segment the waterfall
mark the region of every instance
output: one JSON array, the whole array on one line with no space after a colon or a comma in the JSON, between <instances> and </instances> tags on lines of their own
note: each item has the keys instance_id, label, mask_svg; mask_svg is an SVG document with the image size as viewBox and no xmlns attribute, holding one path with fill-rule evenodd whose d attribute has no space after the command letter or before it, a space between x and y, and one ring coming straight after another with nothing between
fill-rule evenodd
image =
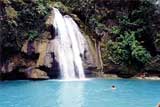
<instances>
[{"instance_id":1,"label":"waterfall","mask_svg":"<svg viewBox=\"0 0 160 107\"><path fill-rule=\"evenodd\" d=\"M84 38L77 25L71 17L66 15L67 16L62 16L58 9L54 8L53 9L52 13L54 18L53 19L53 25L55 29L55 34L56 46L57 54L55 54L56 57L59 63L60 68L61 76L63 79L75 79L79 78L80 79L84 79L85 77L83 68L82 57L85 52L85 46L86 42Z\"/></svg>"}]
</instances>

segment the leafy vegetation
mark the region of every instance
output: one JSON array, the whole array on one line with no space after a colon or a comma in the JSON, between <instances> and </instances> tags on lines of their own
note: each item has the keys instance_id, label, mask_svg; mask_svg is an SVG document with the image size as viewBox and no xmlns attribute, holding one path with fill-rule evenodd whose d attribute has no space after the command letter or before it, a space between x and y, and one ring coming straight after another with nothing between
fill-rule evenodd
<instances>
[{"instance_id":1,"label":"leafy vegetation","mask_svg":"<svg viewBox=\"0 0 160 107\"><path fill-rule=\"evenodd\" d=\"M113 42L112 40L109 41L107 45L108 45L107 50L108 48L108 55L110 60L116 64L120 64L124 65L128 67L128 70L130 70L129 68L131 67L136 69L137 70L139 69L137 68L143 67L145 63L149 62L149 61L151 57L150 53L142 46L140 44L136 39L135 36L135 32L124 32L124 34L117 38L117 40Z\"/></svg>"},{"instance_id":2,"label":"leafy vegetation","mask_svg":"<svg viewBox=\"0 0 160 107\"><path fill-rule=\"evenodd\" d=\"M11 47L14 51L18 51L21 47L23 43L24 40L27 39L32 40L39 36L39 34L43 32L45 29L45 23L44 23L51 9L49 5L49 3L52 1L48 0L1 0L0 2L1 6L0 21L1 26L0 33L1 34L0 41L0 45L1 49L8 53L10 51L8 51ZM3 53L2 53L2 55L6 55ZM6 50L4 49L8 49Z\"/></svg>"},{"instance_id":3,"label":"leafy vegetation","mask_svg":"<svg viewBox=\"0 0 160 107\"><path fill-rule=\"evenodd\" d=\"M138 8L134 8L129 11L122 16L120 15L115 18L119 21L118 26L113 26L111 31L112 35L112 41L111 39L108 43L108 51L109 59L116 64L123 64L127 66L129 68L130 66L134 66L131 68L138 69L143 68L145 64L146 64L150 61L151 57L151 55L154 55L155 53L154 38L155 37L154 32L156 32L157 27L151 27L151 25L155 25L156 24L152 21L154 16L153 15L155 10L154 6L150 3L146 1L144 1L139 3L137 7Z\"/></svg>"},{"instance_id":4,"label":"leafy vegetation","mask_svg":"<svg viewBox=\"0 0 160 107\"><path fill-rule=\"evenodd\" d=\"M155 5L153 4L148 0L131 0L125 1L127 0L122 0L118 1L110 0L106 2L105 0L77 0L79 1L71 0L61 0L64 4L72 8L73 12L74 13L78 15L81 19L90 29L93 33L92 37L97 41L100 41L102 45L101 46L102 55L104 64L110 64L110 62L121 65L126 66L129 68L135 69L138 71L144 67L144 65L150 62L151 57L153 57L160 53L156 52L160 49L158 44L159 38L158 40L159 36L156 31L159 31L159 22L158 18L160 18L160 14L157 9Z\"/></svg>"},{"instance_id":5,"label":"leafy vegetation","mask_svg":"<svg viewBox=\"0 0 160 107\"><path fill-rule=\"evenodd\" d=\"M155 5L154 5L147 0L108 0L106 3L106 0L0 0L0 26L1 24L0 33L0 55L8 55L12 52L9 49L20 50L24 40L28 40L33 41L37 38L46 30L45 21L51 10L51 5L57 8L64 14L68 14L72 13L77 15L84 23L89 29L91 33L90 38L95 41L96 45L102 53L102 59L104 64L112 64L112 63L120 65L127 67L129 72L134 69L137 71L139 71L148 63L152 62L152 59L156 60L157 57L160 53L160 17L160 12ZM4 58L6 57L0 56Z\"/></svg>"}]
</instances>

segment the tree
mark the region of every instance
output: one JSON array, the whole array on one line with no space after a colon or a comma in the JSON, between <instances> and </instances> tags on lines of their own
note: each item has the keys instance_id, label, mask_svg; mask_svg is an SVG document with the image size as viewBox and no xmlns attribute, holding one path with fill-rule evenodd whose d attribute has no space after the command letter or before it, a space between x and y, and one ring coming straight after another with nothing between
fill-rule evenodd
<instances>
[{"instance_id":1,"label":"tree","mask_svg":"<svg viewBox=\"0 0 160 107\"><path fill-rule=\"evenodd\" d=\"M1 0L0 3L0 27L1 25L0 32L0 42L1 52L0 50L3 60L7 59L4 57L8 55L13 54L13 52L9 50L19 51L20 50L24 40L27 39L32 40L36 38L41 33L45 30L45 23L44 23L51 9L50 10L49 4L50 0Z\"/></svg>"},{"instance_id":2,"label":"tree","mask_svg":"<svg viewBox=\"0 0 160 107\"><path fill-rule=\"evenodd\" d=\"M130 74L132 69L136 69L136 70L140 68L143 68L141 67L150 60L151 56L149 52L136 40L135 36L135 32L131 31L129 32L124 32L124 34L119 36L116 40L117 41L114 41L110 40L107 45L108 56L111 61L116 64L125 65L128 69L128 71Z\"/></svg>"}]
</instances>

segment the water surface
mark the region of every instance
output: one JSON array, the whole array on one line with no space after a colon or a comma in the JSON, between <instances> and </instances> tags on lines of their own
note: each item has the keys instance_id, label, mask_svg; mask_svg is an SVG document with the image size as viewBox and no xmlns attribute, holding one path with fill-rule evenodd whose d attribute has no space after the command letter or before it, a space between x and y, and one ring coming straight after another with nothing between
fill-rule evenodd
<instances>
[{"instance_id":1,"label":"water surface","mask_svg":"<svg viewBox=\"0 0 160 107\"><path fill-rule=\"evenodd\" d=\"M155 107L158 102L160 102L160 81L156 81L136 80L126 80L128 79L116 80L94 79L90 79L92 80L78 81L60 81L56 80L38 81L12 81L0 82L0 107ZM116 90L112 90L110 86L114 85L118 88Z\"/></svg>"}]
</instances>

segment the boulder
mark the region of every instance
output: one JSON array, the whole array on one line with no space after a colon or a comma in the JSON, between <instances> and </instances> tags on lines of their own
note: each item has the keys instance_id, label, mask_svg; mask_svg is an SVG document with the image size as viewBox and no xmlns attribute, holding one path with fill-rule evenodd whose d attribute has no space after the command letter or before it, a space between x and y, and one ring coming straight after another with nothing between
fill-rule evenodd
<instances>
[{"instance_id":1,"label":"boulder","mask_svg":"<svg viewBox=\"0 0 160 107\"><path fill-rule=\"evenodd\" d=\"M48 55L47 50L49 46L49 42L50 43L48 39L44 39L43 37L43 40L36 40L31 43L29 41L26 41L23 46L21 51L26 54L30 56L32 55L29 53L36 54L37 53L39 55L37 60L36 63L36 67L45 66L50 67L50 62L47 62L50 60L46 60L46 59ZM30 49L28 49L31 45L32 43L33 50L35 50L31 52Z\"/></svg>"},{"instance_id":2,"label":"boulder","mask_svg":"<svg viewBox=\"0 0 160 107\"><path fill-rule=\"evenodd\" d=\"M46 39L46 41L42 41L38 43L37 50L39 54L39 57L37 61L37 67L42 66L44 65L45 61L46 54L47 50L48 42Z\"/></svg>"},{"instance_id":3,"label":"boulder","mask_svg":"<svg viewBox=\"0 0 160 107\"><path fill-rule=\"evenodd\" d=\"M24 73L26 74L28 79L32 79L39 80L49 79L49 76L48 78L47 73L39 69L30 69L32 70L27 69L29 70Z\"/></svg>"},{"instance_id":4,"label":"boulder","mask_svg":"<svg viewBox=\"0 0 160 107\"><path fill-rule=\"evenodd\" d=\"M45 23L47 27L52 26L54 16L53 15L55 14L53 14L49 16L48 17Z\"/></svg>"}]
</instances>

